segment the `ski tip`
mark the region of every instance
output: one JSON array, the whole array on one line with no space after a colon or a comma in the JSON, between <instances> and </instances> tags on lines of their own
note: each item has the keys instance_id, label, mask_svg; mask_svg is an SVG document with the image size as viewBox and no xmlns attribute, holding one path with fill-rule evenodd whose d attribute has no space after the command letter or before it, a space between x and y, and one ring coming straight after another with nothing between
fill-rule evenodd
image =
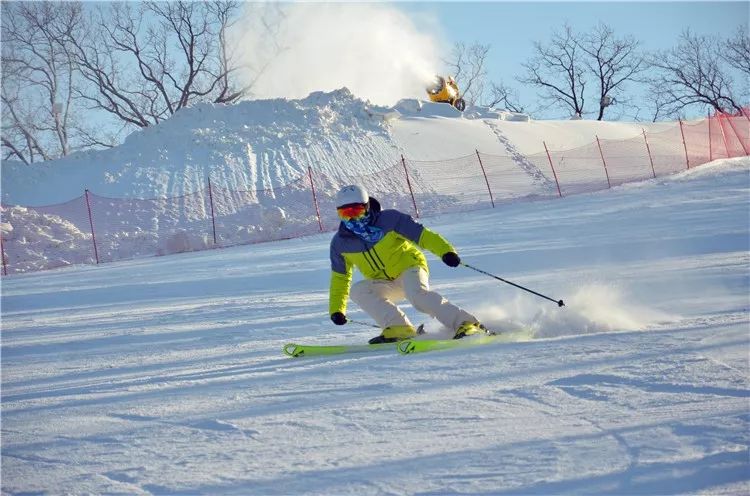
<instances>
[{"instance_id":1,"label":"ski tip","mask_svg":"<svg viewBox=\"0 0 750 496\"><path fill-rule=\"evenodd\" d=\"M300 356L304 354L304 350L296 344L292 343L287 343L283 348L283 352L287 355L292 357L296 357Z\"/></svg>"},{"instance_id":2,"label":"ski tip","mask_svg":"<svg viewBox=\"0 0 750 496\"><path fill-rule=\"evenodd\" d=\"M414 352L415 346L414 342L410 340L405 340L398 343L398 349L401 354L409 354Z\"/></svg>"}]
</instances>

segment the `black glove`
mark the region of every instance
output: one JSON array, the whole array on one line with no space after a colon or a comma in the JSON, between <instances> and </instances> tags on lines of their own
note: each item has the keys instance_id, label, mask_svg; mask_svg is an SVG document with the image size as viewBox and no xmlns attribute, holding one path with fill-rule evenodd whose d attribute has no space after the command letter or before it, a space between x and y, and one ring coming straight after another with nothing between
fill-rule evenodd
<instances>
[{"instance_id":1,"label":"black glove","mask_svg":"<svg viewBox=\"0 0 750 496\"><path fill-rule=\"evenodd\" d=\"M343 325L347 323L347 319L345 315L340 312L336 312L331 315L331 320L337 325Z\"/></svg>"},{"instance_id":2,"label":"black glove","mask_svg":"<svg viewBox=\"0 0 750 496\"><path fill-rule=\"evenodd\" d=\"M460 257L456 253L452 252L447 252L442 257L442 261L447 265L451 267L457 267L461 262Z\"/></svg>"}]
</instances>

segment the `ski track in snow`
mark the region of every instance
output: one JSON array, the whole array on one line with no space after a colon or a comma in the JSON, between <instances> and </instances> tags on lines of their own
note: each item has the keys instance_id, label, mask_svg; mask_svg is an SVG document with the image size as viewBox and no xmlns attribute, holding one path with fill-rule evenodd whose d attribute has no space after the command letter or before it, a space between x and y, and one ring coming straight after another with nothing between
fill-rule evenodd
<instances>
[{"instance_id":1,"label":"ski track in snow","mask_svg":"<svg viewBox=\"0 0 750 496\"><path fill-rule=\"evenodd\" d=\"M535 320L539 338L526 342L406 356L385 352L368 355L297 359L283 357L281 347L289 341L322 343L364 342L374 330L352 324L335 329L327 319L328 234L273 243L21 275L3 280L2 401L2 493L39 493L400 495L487 494L747 494L750 490L750 450L748 296L750 284L747 226L748 163L744 162L587 195L424 219L427 224L456 243L464 259L510 280L567 300L563 309L468 270L448 269L430 255L432 285L456 303L476 311L486 323ZM355 320L370 320L353 303L348 314ZM428 333L441 331L434 321L427 321Z\"/></svg>"},{"instance_id":2,"label":"ski track in snow","mask_svg":"<svg viewBox=\"0 0 750 496\"><path fill-rule=\"evenodd\" d=\"M497 137L499 142L501 143L512 159L525 173L529 175L533 182L541 187L545 194L553 195L556 191L556 184L549 178L535 165L526 158L516 147L501 130L497 125L495 121L484 119L483 121Z\"/></svg>"}]
</instances>

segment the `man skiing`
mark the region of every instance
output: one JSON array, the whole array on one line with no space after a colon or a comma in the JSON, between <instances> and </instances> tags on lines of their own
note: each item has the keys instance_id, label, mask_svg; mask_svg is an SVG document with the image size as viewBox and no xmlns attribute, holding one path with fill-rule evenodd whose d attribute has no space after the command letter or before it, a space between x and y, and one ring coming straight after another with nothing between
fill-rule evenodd
<instances>
[{"instance_id":1,"label":"man skiing","mask_svg":"<svg viewBox=\"0 0 750 496\"><path fill-rule=\"evenodd\" d=\"M419 248L427 249L442 259L447 266L456 267L461 263L454 247L441 236L413 220L409 215L396 210L381 210L380 204L359 185L348 185L337 193L336 206L341 223L331 242L330 253L332 272L330 285L329 308L331 319L337 326L347 323L346 312L348 295L383 328L381 334L370 340L370 344L400 341L415 336L417 332L407 317L394 303L405 298L419 311L434 317L446 327L455 331L455 339L487 331L473 315L451 303L439 294L429 289L427 260ZM353 266L360 270L364 279L351 286Z\"/></svg>"}]
</instances>

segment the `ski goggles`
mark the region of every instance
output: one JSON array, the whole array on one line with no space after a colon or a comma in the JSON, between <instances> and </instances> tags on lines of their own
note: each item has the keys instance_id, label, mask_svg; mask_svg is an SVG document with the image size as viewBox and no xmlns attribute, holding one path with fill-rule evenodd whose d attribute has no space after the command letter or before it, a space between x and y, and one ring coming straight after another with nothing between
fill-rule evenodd
<instances>
[{"instance_id":1,"label":"ski goggles","mask_svg":"<svg viewBox=\"0 0 750 496\"><path fill-rule=\"evenodd\" d=\"M355 220L360 218L364 216L367 212L367 208L366 204L352 204L346 205L337 208L337 212L339 216L342 220Z\"/></svg>"}]
</instances>

